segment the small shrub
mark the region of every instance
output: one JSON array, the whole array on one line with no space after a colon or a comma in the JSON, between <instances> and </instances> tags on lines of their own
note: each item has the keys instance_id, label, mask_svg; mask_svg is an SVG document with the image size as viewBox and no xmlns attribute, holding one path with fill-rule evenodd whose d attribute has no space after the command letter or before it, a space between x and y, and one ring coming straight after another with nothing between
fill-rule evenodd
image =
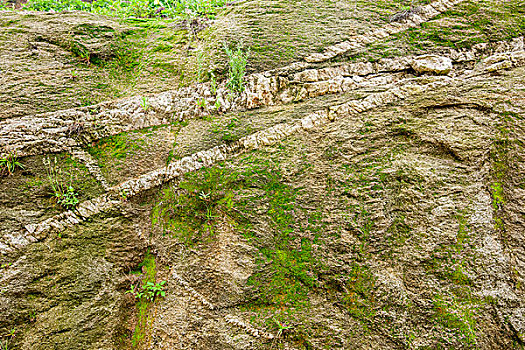
<instances>
[{"instance_id":1,"label":"small shrub","mask_svg":"<svg viewBox=\"0 0 525 350\"><path fill-rule=\"evenodd\" d=\"M0 158L0 175L12 175L17 168L24 169L23 163L22 165L19 160L15 153L8 153L4 158Z\"/></svg>"},{"instance_id":2,"label":"small shrub","mask_svg":"<svg viewBox=\"0 0 525 350\"><path fill-rule=\"evenodd\" d=\"M57 203L65 209L73 209L79 202L76 191L72 185L72 175L70 172L66 173L58 166L56 157L51 161L47 156L43 161L46 168L47 176L53 192L53 195ZM64 181L64 177L69 177L68 181Z\"/></svg>"},{"instance_id":3,"label":"small shrub","mask_svg":"<svg viewBox=\"0 0 525 350\"><path fill-rule=\"evenodd\" d=\"M155 283L148 281L143 286L141 290L132 285L130 289L126 293L132 294L138 299L145 299L151 302L158 296L165 297L166 293L163 289L167 281L162 281L159 283Z\"/></svg>"},{"instance_id":4,"label":"small shrub","mask_svg":"<svg viewBox=\"0 0 525 350\"><path fill-rule=\"evenodd\" d=\"M246 72L246 68L249 55L249 50L243 51L241 45L237 45L236 51L231 49L225 45L224 48L227 55L229 59L229 76L228 81L226 85L229 90L234 93L239 93L245 91L244 83L244 79Z\"/></svg>"}]
</instances>

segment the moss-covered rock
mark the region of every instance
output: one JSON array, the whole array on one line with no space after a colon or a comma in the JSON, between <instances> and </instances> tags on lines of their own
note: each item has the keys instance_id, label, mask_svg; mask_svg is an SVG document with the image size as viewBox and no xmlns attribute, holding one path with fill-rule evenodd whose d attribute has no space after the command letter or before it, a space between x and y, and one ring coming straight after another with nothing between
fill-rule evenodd
<instances>
[{"instance_id":1,"label":"moss-covered rock","mask_svg":"<svg viewBox=\"0 0 525 350\"><path fill-rule=\"evenodd\" d=\"M214 20L199 19L193 33L184 20L140 19L119 20L86 13L57 13L1 12L0 41L9 44L0 61L7 83L0 87L1 120L123 96L169 90L211 78L211 71L220 81L228 72L223 46L241 43L252 51L247 68L252 72L291 66L257 75L249 97L237 95L250 110L222 109L175 121L161 95L154 98L155 127L139 119L148 116L148 97L82 109L83 117L113 118L117 108L129 108L134 123L122 116L115 123L83 125L75 112L35 116L43 126L32 154L41 154L40 141L68 152L20 158L23 167L0 178L0 342L11 349L517 349L524 345L524 238L525 158L523 118L525 114L524 58L520 1L463 1L418 27L406 30L420 10L403 7L402 1L300 2L252 0L225 5ZM62 182L71 183L82 205L66 208L57 202L43 158L56 156ZM423 53L447 57L447 76L435 76L411 66L412 58ZM177 95L178 106L213 97L212 84L202 84ZM29 142L38 138L21 121L14 137ZM360 35L360 53L333 45ZM136 293L163 281L162 292L148 299ZM332 60L301 60L317 51L328 52ZM378 31L398 12L396 21L386 27L395 34ZM397 55L412 57L375 61L379 57ZM74 149L55 140L76 140ZM499 25L483 27L489 17ZM505 38L507 43L487 43Z\"/></svg>"}]
</instances>

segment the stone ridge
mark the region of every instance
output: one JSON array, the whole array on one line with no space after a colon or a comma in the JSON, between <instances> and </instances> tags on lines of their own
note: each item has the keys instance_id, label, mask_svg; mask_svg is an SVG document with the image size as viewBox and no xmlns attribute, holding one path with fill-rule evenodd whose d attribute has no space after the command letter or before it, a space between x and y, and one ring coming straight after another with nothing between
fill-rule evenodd
<instances>
[{"instance_id":1,"label":"stone ridge","mask_svg":"<svg viewBox=\"0 0 525 350\"><path fill-rule=\"evenodd\" d=\"M181 277L180 276L175 270L173 270L171 276L174 280L178 282L183 288L185 290L195 299L197 300L205 306L210 310L212 310L216 309L215 305L214 305L205 298L202 294L198 293L195 289L190 286L188 282Z\"/></svg>"},{"instance_id":2,"label":"stone ridge","mask_svg":"<svg viewBox=\"0 0 525 350\"><path fill-rule=\"evenodd\" d=\"M262 337L268 339L274 339L274 335L266 332L262 331L256 329L248 323L242 320L235 316L231 315L226 315L225 317L225 321L238 327L243 329L248 333L252 335L253 337L258 338Z\"/></svg>"},{"instance_id":3,"label":"stone ridge","mask_svg":"<svg viewBox=\"0 0 525 350\"><path fill-rule=\"evenodd\" d=\"M78 147L71 148L71 156L77 159L83 163L86 167L90 174L100 183L104 190L108 191L110 187L100 169L98 165L96 160L88 153L82 149Z\"/></svg>"},{"instance_id":4,"label":"stone ridge","mask_svg":"<svg viewBox=\"0 0 525 350\"><path fill-rule=\"evenodd\" d=\"M109 192L99 197L81 203L75 211L67 211L39 223L26 226L27 231L23 237L14 241L0 243L0 252L8 251L45 238L52 232L60 232L93 216L118 206L122 199L131 197L188 173L240 154L246 151L261 148L275 143L293 134L327 124L338 119L350 117L383 105L396 102L421 93L493 72L499 67L504 68L525 66L525 50L500 53L488 57L478 64L474 70L465 70L462 74L455 77L441 76L425 76L405 79L397 83L386 91L369 96L361 100L354 100L343 104L332 106L325 110L314 112L299 120L287 123L279 124L245 137L229 145L221 145L183 158L166 166L143 175L135 179L131 179L109 189Z\"/></svg>"},{"instance_id":5,"label":"stone ridge","mask_svg":"<svg viewBox=\"0 0 525 350\"><path fill-rule=\"evenodd\" d=\"M224 82L213 92L210 83L197 84L192 86L147 97L138 96L91 106L36 115L8 119L0 122L0 157L11 151L22 156L68 151L72 148L106 137L125 132L221 112L227 112L293 102L330 93L343 92L347 89L359 87L366 83L359 77L382 72L397 72L410 69L410 58L382 59L375 63L357 63L341 65L337 67L316 69L314 65L303 62L298 62L283 68L248 76L246 80L246 91L236 97L232 97L227 89ZM443 0L439 0L422 8L421 16L403 23L393 23L369 34L356 37L349 45L364 45L415 26L441 13L460 1L451 2ZM313 84L328 74L347 78L336 82L330 80L317 84ZM331 53L342 54L341 49L327 49ZM220 106L217 111L216 104Z\"/></svg>"},{"instance_id":6,"label":"stone ridge","mask_svg":"<svg viewBox=\"0 0 525 350\"><path fill-rule=\"evenodd\" d=\"M404 22L400 23L395 22L388 24L382 28L376 29L372 33L358 36L351 41L345 41L329 47L322 53L315 53L305 58L306 62L313 63L323 62L341 55L363 48L367 45L375 41L383 39L390 35L398 33L407 29L415 27L441 13L466 0L439 0L418 8L418 12L411 12L405 17Z\"/></svg>"},{"instance_id":7,"label":"stone ridge","mask_svg":"<svg viewBox=\"0 0 525 350\"><path fill-rule=\"evenodd\" d=\"M407 71L412 70L412 62L418 57L402 57L390 59L382 59L376 62L345 63L337 66L320 68L311 68L296 72L288 72L287 76L275 71L273 76L265 72L247 76L246 91L236 98L230 101L224 83L212 94L210 83L200 84L175 91L169 91L143 99L136 97L92 106L49 113L37 116L28 116L0 121L0 149L15 152L19 156L24 156L67 151L102 138L124 132L205 116L216 112L212 107L219 100L220 112L225 112L263 107L301 101L319 96L344 92L363 87L377 86L380 79L382 84L389 84L404 78ZM450 50L447 56L456 64L474 61L495 52L518 51L523 49L523 37L511 41L488 44L477 44L470 50ZM198 101L205 101L206 108L198 107ZM392 73L388 77L385 73Z\"/></svg>"}]
</instances>

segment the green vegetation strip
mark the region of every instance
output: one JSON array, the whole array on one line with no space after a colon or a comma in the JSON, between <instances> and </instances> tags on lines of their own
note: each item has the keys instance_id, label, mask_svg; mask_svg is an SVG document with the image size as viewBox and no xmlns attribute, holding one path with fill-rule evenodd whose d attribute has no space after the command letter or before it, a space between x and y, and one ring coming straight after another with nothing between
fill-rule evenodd
<instances>
[{"instance_id":1,"label":"green vegetation strip","mask_svg":"<svg viewBox=\"0 0 525 350\"><path fill-rule=\"evenodd\" d=\"M195 17L199 16L214 17L218 9L226 4L226 0L133 0L129 1L111 0L95 0L90 2L79 0L31 0L22 7L26 10L47 11L53 11L57 12L74 10L90 12L124 18L150 18L155 17L164 18L168 17L172 18L177 17Z\"/></svg>"}]
</instances>

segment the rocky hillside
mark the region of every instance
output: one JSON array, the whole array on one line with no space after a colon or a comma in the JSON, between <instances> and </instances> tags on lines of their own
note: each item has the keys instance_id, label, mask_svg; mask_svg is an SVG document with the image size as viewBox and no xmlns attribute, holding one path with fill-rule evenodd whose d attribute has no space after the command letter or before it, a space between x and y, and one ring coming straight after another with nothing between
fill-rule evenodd
<instances>
[{"instance_id":1,"label":"rocky hillside","mask_svg":"<svg viewBox=\"0 0 525 350\"><path fill-rule=\"evenodd\" d=\"M248 0L223 4L214 15L178 18L120 18L85 12L37 12L4 9L0 14L0 343L2 349L101 349L523 349L525 345L525 4L524 0L458 0L404 1L301 1ZM235 66L247 56L246 77L235 83Z\"/></svg>"}]
</instances>

